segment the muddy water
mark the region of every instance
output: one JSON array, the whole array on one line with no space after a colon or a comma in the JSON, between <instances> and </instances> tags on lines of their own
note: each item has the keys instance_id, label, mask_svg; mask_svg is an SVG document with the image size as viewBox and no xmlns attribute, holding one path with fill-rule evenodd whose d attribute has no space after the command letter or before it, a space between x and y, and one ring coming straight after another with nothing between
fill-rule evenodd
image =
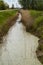
<instances>
[{"instance_id":1,"label":"muddy water","mask_svg":"<svg viewBox=\"0 0 43 65\"><path fill-rule=\"evenodd\" d=\"M37 48L38 44L38 38L34 36L29 33L26 32L25 28L26 27L22 25L24 24L18 22L21 20L21 15L19 15L19 19L18 19L16 24L10 28L9 32L8 33L4 38L3 40L3 44L0 45L0 65L42 65L38 60L35 52Z\"/></svg>"}]
</instances>

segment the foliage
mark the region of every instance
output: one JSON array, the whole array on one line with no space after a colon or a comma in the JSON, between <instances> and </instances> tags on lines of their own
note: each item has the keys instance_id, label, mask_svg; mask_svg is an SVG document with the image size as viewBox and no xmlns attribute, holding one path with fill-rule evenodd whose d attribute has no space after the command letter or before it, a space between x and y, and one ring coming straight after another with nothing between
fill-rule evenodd
<instances>
[{"instance_id":1,"label":"foliage","mask_svg":"<svg viewBox=\"0 0 43 65\"><path fill-rule=\"evenodd\" d=\"M34 19L33 25L31 26L33 27L32 30L36 33L37 33L40 38L43 38L43 11L40 11L30 10L30 13L31 15Z\"/></svg>"},{"instance_id":2,"label":"foliage","mask_svg":"<svg viewBox=\"0 0 43 65\"><path fill-rule=\"evenodd\" d=\"M22 6L24 9L34 9L39 10L43 10L43 0L19 0L19 2Z\"/></svg>"},{"instance_id":3,"label":"foliage","mask_svg":"<svg viewBox=\"0 0 43 65\"><path fill-rule=\"evenodd\" d=\"M30 0L19 0L20 5L21 4L24 9L29 9L29 6Z\"/></svg>"},{"instance_id":4,"label":"foliage","mask_svg":"<svg viewBox=\"0 0 43 65\"><path fill-rule=\"evenodd\" d=\"M0 10L4 10L8 8L9 8L9 6L6 2L5 4L3 0L1 1L0 2Z\"/></svg>"},{"instance_id":5,"label":"foliage","mask_svg":"<svg viewBox=\"0 0 43 65\"><path fill-rule=\"evenodd\" d=\"M43 25L43 16L40 16L36 18L34 23L33 24L34 28L37 29L38 27Z\"/></svg>"},{"instance_id":6,"label":"foliage","mask_svg":"<svg viewBox=\"0 0 43 65\"><path fill-rule=\"evenodd\" d=\"M0 10L1 10L5 9L5 5L3 1L0 1Z\"/></svg>"},{"instance_id":7,"label":"foliage","mask_svg":"<svg viewBox=\"0 0 43 65\"><path fill-rule=\"evenodd\" d=\"M15 15L17 11L18 10L8 10L0 12L0 27L4 26L2 25L5 24L7 19L10 17Z\"/></svg>"},{"instance_id":8,"label":"foliage","mask_svg":"<svg viewBox=\"0 0 43 65\"><path fill-rule=\"evenodd\" d=\"M35 18L36 18L43 15L43 11L42 11L30 10L31 16Z\"/></svg>"},{"instance_id":9,"label":"foliage","mask_svg":"<svg viewBox=\"0 0 43 65\"><path fill-rule=\"evenodd\" d=\"M14 5L13 3L11 9L14 9Z\"/></svg>"}]
</instances>

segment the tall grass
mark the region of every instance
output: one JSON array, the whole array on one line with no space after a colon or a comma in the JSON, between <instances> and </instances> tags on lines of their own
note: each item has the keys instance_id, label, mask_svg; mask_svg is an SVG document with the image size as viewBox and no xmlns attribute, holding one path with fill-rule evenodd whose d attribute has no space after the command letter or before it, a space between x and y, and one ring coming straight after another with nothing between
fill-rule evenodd
<instances>
[{"instance_id":1,"label":"tall grass","mask_svg":"<svg viewBox=\"0 0 43 65\"><path fill-rule=\"evenodd\" d=\"M34 20L32 27L34 28L32 28L35 33L37 32L38 36L42 38L43 38L43 11L41 11L31 10L30 13Z\"/></svg>"},{"instance_id":2,"label":"tall grass","mask_svg":"<svg viewBox=\"0 0 43 65\"><path fill-rule=\"evenodd\" d=\"M4 11L0 11L0 44L2 41L2 39L4 35L6 35L9 29L16 21L14 20L16 20L18 15L16 13L19 11L15 10L6 10Z\"/></svg>"},{"instance_id":3,"label":"tall grass","mask_svg":"<svg viewBox=\"0 0 43 65\"><path fill-rule=\"evenodd\" d=\"M0 12L0 27L4 25L2 24L5 24L8 18L15 15L17 11L18 10L9 10L11 11L7 10L9 11L4 11Z\"/></svg>"}]
</instances>

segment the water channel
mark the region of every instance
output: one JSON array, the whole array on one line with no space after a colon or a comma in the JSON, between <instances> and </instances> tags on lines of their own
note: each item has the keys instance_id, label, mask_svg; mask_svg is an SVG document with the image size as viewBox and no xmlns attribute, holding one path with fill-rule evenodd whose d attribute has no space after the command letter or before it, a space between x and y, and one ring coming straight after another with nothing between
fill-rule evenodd
<instances>
[{"instance_id":1,"label":"water channel","mask_svg":"<svg viewBox=\"0 0 43 65\"><path fill-rule=\"evenodd\" d=\"M3 42L4 43L0 44L0 65L42 65L37 58L36 53L35 52L38 46L38 38L27 32L26 31L25 27L22 23L18 22L21 20L21 14L19 14L18 19L15 21L17 21L16 24L15 24L9 29L8 34L3 38Z\"/></svg>"}]
</instances>

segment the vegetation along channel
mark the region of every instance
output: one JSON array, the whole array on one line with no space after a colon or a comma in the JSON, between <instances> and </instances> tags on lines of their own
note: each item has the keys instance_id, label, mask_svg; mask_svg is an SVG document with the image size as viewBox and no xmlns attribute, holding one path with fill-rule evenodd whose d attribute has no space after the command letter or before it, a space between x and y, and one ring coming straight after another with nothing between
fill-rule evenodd
<instances>
[{"instance_id":1,"label":"vegetation along channel","mask_svg":"<svg viewBox=\"0 0 43 65\"><path fill-rule=\"evenodd\" d=\"M36 51L38 44L38 38L35 36L27 32L26 33L26 28L25 27L21 22L20 24L21 18L21 14L19 14L19 18L16 20L16 24L15 24L9 29L8 33L3 39L3 44L0 45L0 64L2 64L7 65L5 64L9 65L7 64L12 65L12 64L15 65L42 65L37 58L35 51ZM19 52L19 53L18 54L18 52Z\"/></svg>"},{"instance_id":2,"label":"vegetation along channel","mask_svg":"<svg viewBox=\"0 0 43 65\"><path fill-rule=\"evenodd\" d=\"M26 27L26 31L29 32L34 35L38 37L40 39L38 40L39 46L37 48L36 53L39 60L43 65L43 11L31 10L22 10L20 11L22 15L22 22L25 26Z\"/></svg>"},{"instance_id":3,"label":"vegetation along channel","mask_svg":"<svg viewBox=\"0 0 43 65\"><path fill-rule=\"evenodd\" d=\"M43 0L0 0L0 65L43 65Z\"/></svg>"}]
</instances>

